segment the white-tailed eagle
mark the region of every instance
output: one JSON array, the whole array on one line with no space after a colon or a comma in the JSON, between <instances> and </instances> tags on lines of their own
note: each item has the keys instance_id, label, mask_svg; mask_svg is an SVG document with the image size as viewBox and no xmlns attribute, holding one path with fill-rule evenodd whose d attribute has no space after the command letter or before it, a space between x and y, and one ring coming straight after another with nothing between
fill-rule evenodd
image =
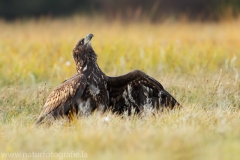
<instances>
[{"instance_id":1,"label":"white-tailed eagle","mask_svg":"<svg viewBox=\"0 0 240 160\"><path fill-rule=\"evenodd\" d=\"M89 34L77 43L72 52L76 65L77 74L59 85L56 89L51 92L46 101L36 123L40 123L45 117L51 117L55 119L69 114L72 109L79 115L88 115L97 110L103 112L110 109L113 113L121 114L126 111L131 112L132 108L138 113L144 112L146 109L155 108L153 109L173 108L176 106L180 106L173 96L168 93L158 81L143 72L139 70L135 70L127 74L116 77L110 77L104 74L97 64L97 55L93 49L91 44L91 40L94 34Z\"/></svg>"}]
</instances>

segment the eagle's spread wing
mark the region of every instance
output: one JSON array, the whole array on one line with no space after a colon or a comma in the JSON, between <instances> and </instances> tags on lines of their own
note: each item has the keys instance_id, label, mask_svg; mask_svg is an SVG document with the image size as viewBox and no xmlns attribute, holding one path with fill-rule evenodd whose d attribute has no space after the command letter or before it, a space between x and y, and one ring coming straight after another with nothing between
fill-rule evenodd
<instances>
[{"instance_id":1,"label":"eagle's spread wing","mask_svg":"<svg viewBox=\"0 0 240 160\"><path fill-rule=\"evenodd\" d=\"M135 70L125 75L117 77L108 77L108 88L110 104L114 112L121 113L127 110L127 111L131 111L132 106L133 107L137 113L143 111L147 108L151 108L168 107L172 108L176 105L180 105L175 99L175 98L168 93L158 81L139 70Z\"/></svg>"},{"instance_id":2,"label":"eagle's spread wing","mask_svg":"<svg viewBox=\"0 0 240 160\"><path fill-rule=\"evenodd\" d=\"M46 101L44 105L41 113L37 120L36 124L42 121L47 115L51 115L55 118L59 116L62 116L68 113L68 112L71 108L72 107L77 104L77 100L80 99L83 93L87 83L87 81L86 77L82 74L78 74L60 84L56 89L51 92Z\"/></svg>"}]
</instances>

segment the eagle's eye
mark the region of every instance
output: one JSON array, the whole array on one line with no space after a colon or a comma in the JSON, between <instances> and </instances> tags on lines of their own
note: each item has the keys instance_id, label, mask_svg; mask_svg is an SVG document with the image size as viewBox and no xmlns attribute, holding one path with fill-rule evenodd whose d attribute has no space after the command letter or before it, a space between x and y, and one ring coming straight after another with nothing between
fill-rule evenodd
<instances>
[{"instance_id":1,"label":"eagle's eye","mask_svg":"<svg viewBox=\"0 0 240 160\"><path fill-rule=\"evenodd\" d=\"M84 44L83 39L80 43L80 45L83 45Z\"/></svg>"}]
</instances>

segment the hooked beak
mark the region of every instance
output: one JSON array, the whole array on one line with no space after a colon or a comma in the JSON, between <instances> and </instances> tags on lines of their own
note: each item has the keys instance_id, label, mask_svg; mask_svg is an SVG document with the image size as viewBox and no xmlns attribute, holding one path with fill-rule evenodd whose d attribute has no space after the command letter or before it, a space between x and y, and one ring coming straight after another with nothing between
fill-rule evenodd
<instances>
[{"instance_id":1,"label":"hooked beak","mask_svg":"<svg viewBox=\"0 0 240 160\"><path fill-rule=\"evenodd\" d=\"M94 35L93 34L89 34L85 37L84 41L84 45L88 44L91 40Z\"/></svg>"}]
</instances>

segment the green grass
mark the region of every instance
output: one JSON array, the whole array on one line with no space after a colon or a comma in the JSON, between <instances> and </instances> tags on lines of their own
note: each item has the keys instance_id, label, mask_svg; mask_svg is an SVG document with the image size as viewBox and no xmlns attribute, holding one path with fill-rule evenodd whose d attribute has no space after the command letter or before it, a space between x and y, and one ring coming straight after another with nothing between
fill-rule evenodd
<instances>
[{"instance_id":1,"label":"green grass","mask_svg":"<svg viewBox=\"0 0 240 160\"><path fill-rule=\"evenodd\" d=\"M71 153L86 153L88 159L209 159L239 159L240 145L240 109L240 81L239 77L240 67L240 29L240 20L223 21L218 23L182 22L167 21L159 24L153 24L146 22L125 22L118 20L108 22L103 18L98 17L91 20L86 17L75 16L67 18L57 19L44 18L36 20L20 20L12 22L0 21L0 29L3 31L0 36L0 127L0 153L48 153L52 152L56 154ZM70 125L64 121L59 121L49 127L45 125L36 128L33 125L50 91L65 79L70 77L76 73L74 63L71 52L77 41L89 33L95 34L92 44L98 56L99 65L107 75L114 76L126 73L134 69L142 70L160 81L163 85L184 107L180 110L175 110L141 118L134 116L121 118L110 113L102 115L95 113L91 116L77 119ZM104 119L107 115L110 119L107 123ZM10 158L0 157L0 159L16 159L16 157ZM49 159L58 159L62 157L52 157ZM42 157L37 159L46 159ZM69 159L77 159L73 157Z\"/></svg>"}]
</instances>

